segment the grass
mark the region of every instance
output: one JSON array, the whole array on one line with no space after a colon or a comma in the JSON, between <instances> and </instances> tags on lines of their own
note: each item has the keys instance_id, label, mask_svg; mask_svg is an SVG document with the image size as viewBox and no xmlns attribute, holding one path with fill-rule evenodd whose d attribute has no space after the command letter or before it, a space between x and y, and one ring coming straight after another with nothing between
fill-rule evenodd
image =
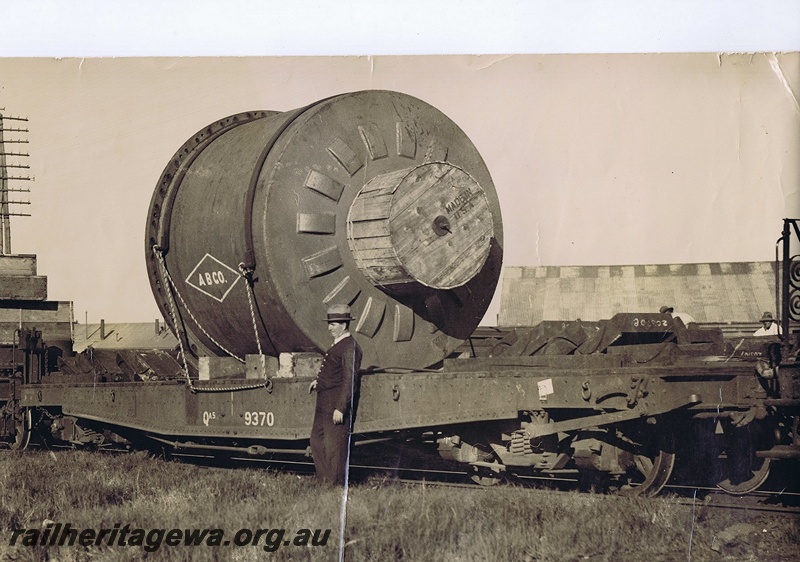
<instances>
[{"instance_id":1,"label":"grass","mask_svg":"<svg viewBox=\"0 0 800 562\"><path fill-rule=\"evenodd\" d=\"M139 454L109 455L73 451L0 453L0 560L112 561L145 560L337 560L342 491L319 485L313 477L253 469L208 469L181 463L159 461ZM546 491L531 492L508 487L468 490L422 486L410 487L391 480L375 477L350 487L345 511L344 550L345 560L472 561L601 561L746 560L771 561L800 560L800 523L796 516L713 510L699 504L695 509L659 498L647 499ZM299 529L332 529L326 546L280 546L273 552L266 552L262 545L278 536L262 534L260 546L166 546L156 549L139 546L23 546L19 535L15 546L9 545L14 529L43 529L48 522L69 523L73 529L124 527L150 529L220 528L228 541L240 529L288 529L282 539L293 540Z\"/></svg>"}]
</instances>

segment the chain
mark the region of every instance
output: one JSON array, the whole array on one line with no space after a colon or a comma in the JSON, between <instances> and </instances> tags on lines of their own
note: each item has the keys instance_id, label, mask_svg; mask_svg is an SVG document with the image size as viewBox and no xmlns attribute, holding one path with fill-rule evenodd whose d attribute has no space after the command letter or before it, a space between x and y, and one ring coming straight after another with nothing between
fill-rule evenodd
<instances>
[{"instance_id":1,"label":"chain","mask_svg":"<svg viewBox=\"0 0 800 562\"><path fill-rule=\"evenodd\" d=\"M256 318L253 295L254 290L252 273L254 269L246 267L244 263L239 263L239 269L247 284L247 295L253 329L258 352L262 378L264 379L264 384L268 392L272 393L272 383L268 376L266 368L266 358L263 353L258 332Z\"/></svg>"},{"instance_id":2,"label":"chain","mask_svg":"<svg viewBox=\"0 0 800 562\"><path fill-rule=\"evenodd\" d=\"M162 271L170 285L173 289L179 300L183 308L190 317L193 322L208 339L215 345L227 354L242 363L245 363L244 359L239 357L225 347L215 339L207 332L188 306L174 282L168 272L161 253L158 253L159 260L161 264ZM154 246L154 251L158 251L157 247Z\"/></svg>"},{"instance_id":3,"label":"chain","mask_svg":"<svg viewBox=\"0 0 800 562\"><path fill-rule=\"evenodd\" d=\"M183 371L184 377L189 388L194 392L193 384L189 373L187 361L183 343L183 338L180 332L178 319L174 299L170 287L175 287L167 271L166 266L161 248L154 244L153 251L158 259L169 306L169 311L179 344L179 350L183 366Z\"/></svg>"},{"instance_id":4,"label":"chain","mask_svg":"<svg viewBox=\"0 0 800 562\"><path fill-rule=\"evenodd\" d=\"M267 380L266 382L255 383L250 385L230 386L231 387L225 386L210 387L210 386L195 387L191 390L198 393L203 392L209 393L218 392L229 392L249 390L262 388L266 388L269 393L271 393L273 389L273 384L271 380Z\"/></svg>"},{"instance_id":5,"label":"chain","mask_svg":"<svg viewBox=\"0 0 800 562\"><path fill-rule=\"evenodd\" d=\"M265 381L257 384L229 387L209 387L205 386L195 387L189 375L187 359L183 344L183 339L179 331L179 326L177 308L170 287L175 292L183 307L197 327L218 347L230 356L245 364L245 361L228 350L213 338L202 326L188 307L186 303L168 272L161 248L154 245L153 250L158 259L168 300L170 314L173 320L179 345L183 366L183 371L187 385L192 392L228 392L261 388L266 388L268 392L272 393L273 383L266 375L265 358L261 352L260 342L256 338L261 359L263 372ZM250 301L251 313L255 327L255 319L253 305ZM248 301L252 297L248 291Z\"/></svg>"}]
</instances>

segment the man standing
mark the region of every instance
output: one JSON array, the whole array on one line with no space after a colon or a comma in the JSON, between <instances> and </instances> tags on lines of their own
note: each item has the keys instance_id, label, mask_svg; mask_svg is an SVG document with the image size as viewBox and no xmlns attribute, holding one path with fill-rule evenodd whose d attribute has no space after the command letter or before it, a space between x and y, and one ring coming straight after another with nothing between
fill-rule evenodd
<instances>
[{"instance_id":1,"label":"man standing","mask_svg":"<svg viewBox=\"0 0 800 562\"><path fill-rule=\"evenodd\" d=\"M349 439L351 427L354 420L354 391L357 387L358 377L362 356L362 350L349 331L349 323L354 319L351 315L350 307L346 305L331 305L327 312L328 329L335 341L326 354L316 380L309 385L309 392L316 390L317 394L315 413L311 435L311 448L317 475L322 481L336 485L344 485L346 479L349 450Z\"/></svg>"},{"instance_id":2,"label":"man standing","mask_svg":"<svg viewBox=\"0 0 800 562\"><path fill-rule=\"evenodd\" d=\"M779 335L779 327L777 323L774 319L772 313L767 311L768 312L764 312L760 321L764 325L760 328L752 335L757 336L764 336Z\"/></svg>"}]
</instances>

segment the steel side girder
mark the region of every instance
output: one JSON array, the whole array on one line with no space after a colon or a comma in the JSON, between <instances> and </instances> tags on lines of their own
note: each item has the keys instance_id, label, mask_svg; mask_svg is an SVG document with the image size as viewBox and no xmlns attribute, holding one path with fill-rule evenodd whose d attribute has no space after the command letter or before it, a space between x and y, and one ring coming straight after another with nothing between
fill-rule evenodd
<instances>
[{"instance_id":1,"label":"steel side girder","mask_svg":"<svg viewBox=\"0 0 800 562\"><path fill-rule=\"evenodd\" d=\"M714 373L709 370L682 375L639 368L610 369L590 374L565 370L501 370L497 372L437 372L377 373L363 376L355 432L360 435L498 420L516 420L523 411L583 410L591 416L582 421L571 421L568 430L659 414L692 404L692 410L746 410L763 402L764 395L750 367ZM309 378L275 379L271 394L262 388L243 391L194 393L181 381L83 384L79 385L49 384L25 385L20 405L32 407L60 407L63 414L164 436L188 436L219 439L279 440L290 441L307 439L310 435L315 397L308 394ZM241 385L242 381L214 382L216 387L222 384Z\"/></svg>"},{"instance_id":2,"label":"steel side girder","mask_svg":"<svg viewBox=\"0 0 800 562\"><path fill-rule=\"evenodd\" d=\"M748 409L765 398L751 370L728 370L723 373L654 374L646 369L609 369L588 375L582 372L551 370L546 373L510 370L495 372L437 372L377 373L363 376L355 432L360 435L498 420L514 420L524 411L583 410L600 414L581 421L571 421L568 430L660 414L691 404L696 408L722 411ZM48 384L26 385L22 392L21 406L60 407L64 414L164 436L187 436L222 439L282 440L289 441L307 439L310 433L315 397L308 394L309 378L275 379L271 394L262 388L243 391L194 393L182 382L145 382L72 385ZM240 385L242 381L215 382L215 387L223 384Z\"/></svg>"}]
</instances>

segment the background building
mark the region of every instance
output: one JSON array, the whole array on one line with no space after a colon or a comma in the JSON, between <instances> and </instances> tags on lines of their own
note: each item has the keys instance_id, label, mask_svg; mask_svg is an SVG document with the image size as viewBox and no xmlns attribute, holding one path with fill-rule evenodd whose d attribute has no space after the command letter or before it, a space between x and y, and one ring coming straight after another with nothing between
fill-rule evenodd
<instances>
[{"instance_id":1,"label":"background building","mask_svg":"<svg viewBox=\"0 0 800 562\"><path fill-rule=\"evenodd\" d=\"M676 312L689 313L698 323L727 325L746 332L759 326L758 320L764 311L775 311L775 264L771 262L737 262L733 263L714 263L567 267L552 266L504 268L501 284L501 302L498 325L508 327L534 325L544 320L569 320L580 319L590 321L606 319L618 312L658 312L662 305L674 306Z\"/></svg>"}]
</instances>

